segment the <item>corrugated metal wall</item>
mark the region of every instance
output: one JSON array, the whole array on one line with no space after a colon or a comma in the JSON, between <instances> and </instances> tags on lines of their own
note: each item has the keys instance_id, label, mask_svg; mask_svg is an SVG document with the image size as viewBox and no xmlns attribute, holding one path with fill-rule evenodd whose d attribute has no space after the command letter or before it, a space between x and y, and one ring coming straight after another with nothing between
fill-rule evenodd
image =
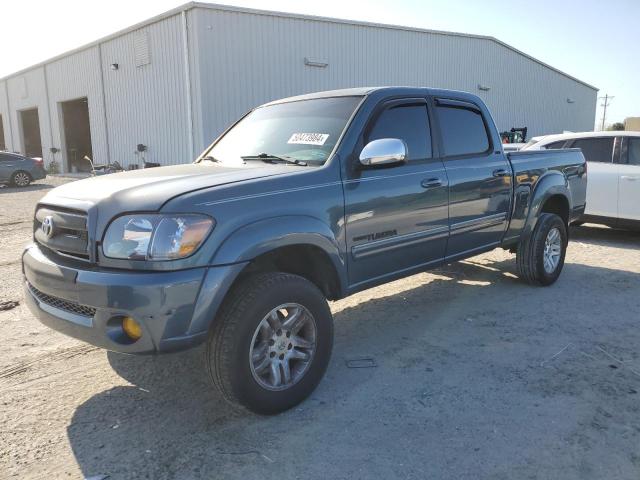
<instances>
[{"instance_id":1,"label":"corrugated metal wall","mask_svg":"<svg viewBox=\"0 0 640 480\"><path fill-rule=\"evenodd\" d=\"M5 135L8 150L24 152L22 133L19 117L20 111L33 108L38 109L43 157L48 165L54 159L62 165L65 159L64 138L61 112L59 102L84 97L88 97L94 155L105 155L106 147L102 93L99 79L100 72L97 54L98 46L60 59L10 78L4 82L8 87L11 121L9 126L9 113L3 110L6 103L4 88L0 100L0 111L3 115ZM54 154L49 150L54 147L60 151Z\"/></svg>"},{"instance_id":2,"label":"corrugated metal wall","mask_svg":"<svg viewBox=\"0 0 640 480\"><path fill-rule=\"evenodd\" d=\"M4 138L0 139L4 141L6 149L10 151L13 150L13 146L11 136L11 125L9 119L9 113L10 111L8 103L7 86L7 81L0 81L0 116L2 119L3 130Z\"/></svg>"},{"instance_id":3,"label":"corrugated metal wall","mask_svg":"<svg viewBox=\"0 0 640 480\"><path fill-rule=\"evenodd\" d=\"M6 79L10 106L9 118L11 122L11 146L10 150L24 152L24 147L21 134L21 127L20 112L28 109L37 108L38 112L43 154L45 159L51 159L49 149L52 145L52 133L50 125L50 115L45 86L45 67L41 66L28 71L24 74ZM5 131L9 130L5 124Z\"/></svg>"},{"instance_id":4,"label":"corrugated metal wall","mask_svg":"<svg viewBox=\"0 0 640 480\"><path fill-rule=\"evenodd\" d=\"M11 116L11 130L5 119L6 137L12 131L12 139L6 142L11 150L24 151L18 118L20 110L38 107L44 158L47 164L54 159L64 166L66 157L61 107L60 102L86 97L88 102L94 163L119 162L126 167L131 164L142 164L142 156L135 153L138 144L146 145L148 149L143 155L146 161L167 164L187 163L194 157L189 150L187 115L188 103L185 84L182 27L178 14L136 30L51 61L7 79ZM3 88L0 97L0 114L9 115ZM50 147L57 147L61 152L54 154L50 152ZM118 70L111 69L111 64L118 64Z\"/></svg>"},{"instance_id":5,"label":"corrugated metal wall","mask_svg":"<svg viewBox=\"0 0 640 480\"><path fill-rule=\"evenodd\" d=\"M563 130L592 130L595 113L596 91L489 39L477 38L285 16L206 8L199 8L191 27L191 35L198 47L200 96L194 99L200 111L195 114L201 124L204 138L196 137L196 144L201 148L244 112L254 106L276 98L322 90L359 86L393 85L426 86L463 90L478 94L489 104L500 130L518 126L528 126L531 134L557 133ZM325 68L304 65L304 58L329 63ZM490 87L488 92L478 91L478 83Z\"/></svg>"},{"instance_id":6,"label":"corrugated metal wall","mask_svg":"<svg viewBox=\"0 0 640 480\"><path fill-rule=\"evenodd\" d=\"M95 162L117 161L124 165L141 164L141 156L134 153L139 143L148 147L145 160L169 165L188 162L232 122L252 107L274 99L315 91L358 86L394 85L427 86L464 90L479 94L489 105L500 130L527 125L531 135L593 129L597 91L489 39L344 22L225 7L201 5L187 10L191 104L186 84L183 20L179 9L83 48L0 81L0 113L3 117L7 148L23 152L18 111L38 107L44 157L47 163L54 158L64 164L64 137L60 102L88 97L93 153ZM189 129L190 117L194 124L194 147L192 153ZM325 68L305 65L305 59L328 64ZM489 91L479 91L478 83L490 87ZM51 146L62 150L55 155L50 152Z\"/></svg>"},{"instance_id":7,"label":"corrugated metal wall","mask_svg":"<svg viewBox=\"0 0 640 480\"><path fill-rule=\"evenodd\" d=\"M179 14L143 28L148 44L149 63L136 67L136 52L134 46L141 31L130 32L102 44L102 64L104 71L104 79L108 129L112 160L117 160L124 166L141 161L140 156L134 154L137 144L147 145L148 150L145 154L146 161L167 164L187 163L193 159L189 151L187 112L188 101L185 84L182 28ZM111 70L109 65L118 63L118 70ZM143 52L138 52L139 59Z\"/></svg>"},{"instance_id":8,"label":"corrugated metal wall","mask_svg":"<svg viewBox=\"0 0 640 480\"><path fill-rule=\"evenodd\" d=\"M91 48L57 60L46 65L46 70L49 94L49 102L51 114L51 122L53 138L53 145L61 151L54 156L61 165L68 165L62 117L61 102L78 99L83 97L87 97L90 122L93 160L98 163L105 163L108 151L99 56L99 45Z\"/></svg>"}]
</instances>

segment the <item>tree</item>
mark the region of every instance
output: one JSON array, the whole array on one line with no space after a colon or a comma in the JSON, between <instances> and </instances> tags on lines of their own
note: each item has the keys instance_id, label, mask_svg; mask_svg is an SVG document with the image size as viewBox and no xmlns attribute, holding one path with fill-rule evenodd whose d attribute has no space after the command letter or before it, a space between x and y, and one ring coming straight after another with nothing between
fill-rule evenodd
<instances>
[{"instance_id":1,"label":"tree","mask_svg":"<svg viewBox=\"0 0 640 480\"><path fill-rule=\"evenodd\" d=\"M621 122L616 122L608 126L607 130L610 131L624 131L625 129L624 124Z\"/></svg>"}]
</instances>

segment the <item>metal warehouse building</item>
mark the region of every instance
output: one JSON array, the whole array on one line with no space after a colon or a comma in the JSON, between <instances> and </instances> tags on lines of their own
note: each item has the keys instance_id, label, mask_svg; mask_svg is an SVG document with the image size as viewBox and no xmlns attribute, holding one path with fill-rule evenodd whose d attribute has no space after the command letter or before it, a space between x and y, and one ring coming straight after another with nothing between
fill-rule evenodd
<instances>
[{"instance_id":1,"label":"metal warehouse building","mask_svg":"<svg viewBox=\"0 0 640 480\"><path fill-rule=\"evenodd\" d=\"M139 165L144 161L173 164L189 162L232 122L252 107L278 98L315 91L360 86L399 85L450 88L476 93L488 103L500 130L527 126L531 135L591 130L594 123L597 89L531 57L491 37L444 32L199 3L189 3L147 21L4 78L0 79L0 148L58 161L64 171L83 168L82 158L88 154L96 163L119 162L124 166Z\"/></svg>"}]
</instances>

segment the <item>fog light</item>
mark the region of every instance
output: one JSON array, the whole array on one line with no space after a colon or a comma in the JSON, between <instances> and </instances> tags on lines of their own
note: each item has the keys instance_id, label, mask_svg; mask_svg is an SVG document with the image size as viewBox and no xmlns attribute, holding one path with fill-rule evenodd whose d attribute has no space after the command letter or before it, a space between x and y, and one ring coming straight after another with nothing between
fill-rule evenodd
<instances>
[{"instance_id":1,"label":"fog light","mask_svg":"<svg viewBox=\"0 0 640 480\"><path fill-rule=\"evenodd\" d=\"M132 318L128 316L122 318L122 327L124 331L129 338L134 341L138 340L142 335L142 330L140 325Z\"/></svg>"}]
</instances>

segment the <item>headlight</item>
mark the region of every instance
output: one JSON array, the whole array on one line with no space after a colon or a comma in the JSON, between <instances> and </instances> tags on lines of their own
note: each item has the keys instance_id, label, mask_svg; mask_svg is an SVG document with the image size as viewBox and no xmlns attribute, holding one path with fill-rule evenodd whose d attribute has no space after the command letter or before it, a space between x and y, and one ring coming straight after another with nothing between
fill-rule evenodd
<instances>
[{"instance_id":1,"label":"headlight","mask_svg":"<svg viewBox=\"0 0 640 480\"><path fill-rule=\"evenodd\" d=\"M102 247L105 256L111 258L135 260L170 260L188 257L195 252L206 238L214 225L214 221L208 216L191 214L179 215L136 214L117 217L107 228Z\"/></svg>"}]
</instances>

